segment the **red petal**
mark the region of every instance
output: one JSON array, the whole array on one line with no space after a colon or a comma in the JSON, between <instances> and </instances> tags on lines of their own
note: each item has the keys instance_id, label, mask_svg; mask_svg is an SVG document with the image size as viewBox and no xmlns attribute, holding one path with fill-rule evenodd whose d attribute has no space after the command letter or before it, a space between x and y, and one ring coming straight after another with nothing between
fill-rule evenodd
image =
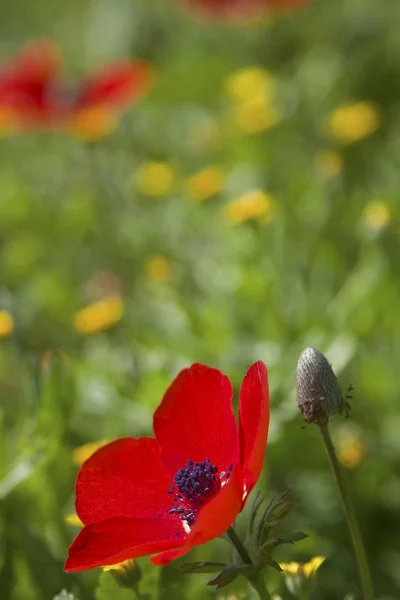
<instances>
[{"instance_id":1,"label":"red petal","mask_svg":"<svg viewBox=\"0 0 400 600\"><path fill-rule=\"evenodd\" d=\"M51 40L43 39L38 39L32 41L23 48L15 60L14 67L15 71L24 81L47 82L60 70L61 62L59 49Z\"/></svg>"},{"instance_id":2,"label":"red petal","mask_svg":"<svg viewBox=\"0 0 400 600\"><path fill-rule=\"evenodd\" d=\"M243 381L240 393L239 414L241 454L246 495L246 498L259 478L262 468L268 433L270 413L269 408L269 397L267 369L263 362L259 361L250 367Z\"/></svg>"},{"instance_id":3,"label":"red petal","mask_svg":"<svg viewBox=\"0 0 400 600\"><path fill-rule=\"evenodd\" d=\"M172 481L164 467L158 442L153 438L122 438L104 446L92 455L83 465L78 475L76 486L76 510L80 519L86 524L104 520L114 517L129 517L156 518L160 515L164 516L173 505L172 495L168 495L168 489Z\"/></svg>"},{"instance_id":4,"label":"red petal","mask_svg":"<svg viewBox=\"0 0 400 600\"><path fill-rule=\"evenodd\" d=\"M161 404L155 412L153 421L154 431L161 447L164 462L171 475L175 475L178 469L186 466L187 460L203 461L207 458L221 470L226 470L228 466L239 462L239 441L237 425L232 406L232 387L228 378L218 370L199 364L195 364L180 372L165 394Z\"/></svg>"},{"instance_id":5,"label":"red petal","mask_svg":"<svg viewBox=\"0 0 400 600\"><path fill-rule=\"evenodd\" d=\"M102 104L115 105L123 105L133 100L143 93L148 89L150 82L150 68L144 63L140 62L132 63L128 62L111 64L89 78L83 84L82 90L77 102L76 107L78 110L92 105Z\"/></svg>"},{"instance_id":6,"label":"red petal","mask_svg":"<svg viewBox=\"0 0 400 600\"><path fill-rule=\"evenodd\" d=\"M65 566L65 570L69 572L75 572L97 567L115 564L126 560L169 549L175 548L183 544L185 533L180 519L151 519L129 518L115 518L86 526L78 535L71 546Z\"/></svg>"},{"instance_id":7,"label":"red petal","mask_svg":"<svg viewBox=\"0 0 400 600\"><path fill-rule=\"evenodd\" d=\"M201 510L195 523L186 539L184 546L176 550L170 550L157 555L151 559L153 564L160 565L168 564L174 559L187 553L195 546L203 544L225 533L235 520L240 510L242 502L243 484L241 469L238 465L233 471L228 483L224 486L217 496L213 499Z\"/></svg>"},{"instance_id":8,"label":"red petal","mask_svg":"<svg viewBox=\"0 0 400 600\"><path fill-rule=\"evenodd\" d=\"M15 122L24 126L51 125L57 117L62 107L60 101L54 93L55 89L56 77L60 67L59 49L50 40L35 40L22 49L14 61L0 72L0 104L13 111Z\"/></svg>"}]
</instances>

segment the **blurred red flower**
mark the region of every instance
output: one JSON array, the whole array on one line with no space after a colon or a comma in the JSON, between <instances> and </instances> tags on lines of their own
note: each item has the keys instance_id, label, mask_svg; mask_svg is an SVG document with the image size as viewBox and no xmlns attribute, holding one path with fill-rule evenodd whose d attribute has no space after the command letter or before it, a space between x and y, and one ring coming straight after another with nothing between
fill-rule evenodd
<instances>
[{"instance_id":1,"label":"blurred red flower","mask_svg":"<svg viewBox=\"0 0 400 600\"><path fill-rule=\"evenodd\" d=\"M136 99L148 89L150 82L150 69L144 62L120 62L111 64L90 75L77 86L65 82L61 77L61 67L60 54L56 45L47 40L35 40L29 44L7 65L0 69L0 120L3 128L7 129L7 124L12 129L48 128L58 127L75 129L77 133L92 135L106 133L112 124L118 111Z\"/></svg>"},{"instance_id":2,"label":"blurred red flower","mask_svg":"<svg viewBox=\"0 0 400 600\"><path fill-rule=\"evenodd\" d=\"M113 564L153 553L152 563L161 566L185 554L193 547L204 543L222 534L231 526L259 477L262 468L269 424L269 400L267 371L265 365L260 361L251 366L243 381L240 394L238 427L232 406L233 391L229 379L218 370L197 363L180 372L169 388L154 415L153 423L155 438L122 438L102 447L83 464L76 481L76 513L85 526L70 547L64 570L72 572Z\"/></svg>"},{"instance_id":3,"label":"blurred red flower","mask_svg":"<svg viewBox=\"0 0 400 600\"><path fill-rule=\"evenodd\" d=\"M310 0L182 0L188 5L195 9L198 13L225 20L232 21L247 21L261 16L268 11L287 10L296 8L306 4Z\"/></svg>"}]
</instances>

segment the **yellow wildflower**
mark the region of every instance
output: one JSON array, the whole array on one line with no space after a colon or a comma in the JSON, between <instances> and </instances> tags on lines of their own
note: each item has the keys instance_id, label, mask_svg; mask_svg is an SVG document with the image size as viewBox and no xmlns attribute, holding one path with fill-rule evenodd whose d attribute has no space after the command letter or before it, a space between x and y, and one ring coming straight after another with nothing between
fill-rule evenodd
<instances>
[{"instance_id":1,"label":"yellow wildflower","mask_svg":"<svg viewBox=\"0 0 400 600\"><path fill-rule=\"evenodd\" d=\"M122 562L114 564L114 565L105 566L103 567L103 571L109 571L114 570L118 572L125 572L125 570L130 568L134 565L134 561L133 559L129 559Z\"/></svg>"},{"instance_id":2,"label":"yellow wildflower","mask_svg":"<svg viewBox=\"0 0 400 600\"><path fill-rule=\"evenodd\" d=\"M136 173L136 180L137 188L144 196L161 197L167 195L172 190L175 180L175 174L171 166L164 162L146 162L139 167Z\"/></svg>"},{"instance_id":3,"label":"yellow wildflower","mask_svg":"<svg viewBox=\"0 0 400 600\"><path fill-rule=\"evenodd\" d=\"M271 99L275 96L276 88L275 78L266 70L260 67L248 67L237 70L228 76L225 82L225 90L228 97L232 102L240 104L247 101L251 97L263 95L266 100Z\"/></svg>"},{"instance_id":4,"label":"yellow wildflower","mask_svg":"<svg viewBox=\"0 0 400 600\"><path fill-rule=\"evenodd\" d=\"M187 192L190 197L198 201L204 201L216 195L223 187L225 177L222 169L216 166L208 166L190 177L187 183Z\"/></svg>"},{"instance_id":5,"label":"yellow wildflower","mask_svg":"<svg viewBox=\"0 0 400 600\"><path fill-rule=\"evenodd\" d=\"M65 522L69 525L76 527L83 527L84 525L83 523L75 513L70 513L65 516Z\"/></svg>"},{"instance_id":6,"label":"yellow wildflower","mask_svg":"<svg viewBox=\"0 0 400 600\"><path fill-rule=\"evenodd\" d=\"M307 563L300 563L296 562L286 563L280 563L280 566L284 574L291 576L295 576L298 574L302 574L307 579L313 576L326 559L321 556L316 556Z\"/></svg>"},{"instance_id":7,"label":"yellow wildflower","mask_svg":"<svg viewBox=\"0 0 400 600\"><path fill-rule=\"evenodd\" d=\"M77 332L83 335L88 335L103 331L111 327L121 320L124 311L122 299L118 297L110 297L98 302L94 303L79 311L75 315L73 321L74 327Z\"/></svg>"},{"instance_id":8,"label":"yellow wildflower","mask_svg":"<svg viewBox=\"0 0 400 600\"><path fill-rule=\"evenodd\" d=\"M364 101L348 103L341 106L332 112L329 118L328 123L331 136L340 143L345 144L351 144L360 140L374 133L381 126L381 115L379 110L374 104Z\"/></svg>"},{"instance_id":9,"label":"yellow wildflower","mask_svg":"<svg viewBox=\"0 0 400 600\"><path fill-rule=\"evenodd\" d=\"M171 266L169 261L164 257L160 255L154 255L147 260L145 264L145 270L150 279L158 283L162 283L168 280L170 276L171 270Z\"/></svg>"},{"instance_id":10,"label":"yellow wildflower","mask_svg":"<svg viewBox=\"0 0 400 600\"><path fill-rule=\"evenodd\" d=\"M308 578L314 575L326 559L324 559L326 558L321 556L317 556L313 558L307 563L302 565L302 571L304 574L306 578Z\"/></svg>"},{"instance_id":11,"label":"yellow wildflower","mask_svg":"<svg viewBox=\"0 0 400 600\"><path fill-rule=\"evenodd\" d=\"M12 316L8 311L4 310L0 310L0 338L5 338L9 337L12 333L14 329L14 320Z\"/></svg>"},{"instance_id":12,"label":"yellow wildflower","mask_svg":"<svg viewBox=\"0 0 400 600\"><path fill-rule=\"evenodd\" d=\"M325 177L330 178L335 178L340 175L343 170L344 162L343 164L343 159L340 154L334 151L326 150L317 153L315 159L316 164L317 168Z\"/></svg>"},{"instance_id":13,"label":"yellow wildflower","mask_svg":"<svg viewBox=\"0 0 400 600\"><path fill-rule=\"evenodd\" d=\"M299 571L301 567L300 563L296 562L291 562L289 563L280 563L280 566L282 570L285 574L292 575L296 575Z\"/></svg>"},{"instance_id":14,"label":"yellow wildflower","mask_svg":"<svg viewBox=\"0 0 400 600\"><path fill-rule=\"evenodd\" d=\"M349 469L354 469L361 463L364 458L365 454L365 448L357 436L353 436L349 434L347 434L339 441L337 449L338 455L339 460L343 466Z\"/></svg>"},{"instance_id":15,"label":"yellow wildflower","mask_svg":"<svg viewBox=\"0 0 400 600\"><path fill-rule=\"evenodd\" d=\"M71 132L82 141L92 142L103 138L111 134L117 128L117 119L114 113L108 108L102 105L97 105L80 111L75 114L71 120L70 125Z\"/></svg>"},{"instance_id":16,"label":"yellow wildflower","mask_svg":"<svg viewBox=\"0 0 400 600\"><path fill-rule=\"evenodd\" d=\"M76 465L80 466L96 451L110 442L109 438L97 441L88 443L78 447L73 450L72 455L72 460Z\"/></svg>"},{"instance_id":17,"label":"yellow wildflower","mask_svg":"<svg viewBox=\"0 0 400 600\"><path fill-rule=\"evenodd\" d=\"M375 231L379 231L385 228L389 223L391 219L391 213L390 209L388 205L385 201L375 200L377 201L372 201L367 204L364 210L363 217L365 224L371 229Z\"/></svg>"},{"instance_id":18,"label":"yellow wildflower","mask_svg":"<svg viewBox=\"0 0 400 600\"><path fill-rule=\"evenodd\" d=\"M268 130L278 123L279 119L279 113L276 107L269 102L261 95L251 96L245 101L239 104L233 108L233 115L234 121L238 129L243 133L249 135L258 134Z\"/></svg>"},{"instance_id":19,"label":"yellow wildflower","mask_svg":"<svg viewBox=\"0 0 400 600\"><path fill-rule=\"evenodd\" d=\"M232 223L237 224L251 219L255 219L267 223L271 222L276 218L277 209L275 200L268 194L261 190L253 190L246 193L237 199L231 201L225 205L224 210L226 218Z\"/></svg>"}]
</instances>

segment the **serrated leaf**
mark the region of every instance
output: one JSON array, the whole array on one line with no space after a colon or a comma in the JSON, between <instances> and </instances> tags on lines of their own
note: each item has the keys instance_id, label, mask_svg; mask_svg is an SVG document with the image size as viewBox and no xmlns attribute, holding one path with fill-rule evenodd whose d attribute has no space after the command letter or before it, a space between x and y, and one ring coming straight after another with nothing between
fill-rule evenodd
<instances>
[{"instance_id":1,"label":"serrated leaf","mask_svg":"<svg viewBox=\"0 0 400 600\"><path fill-rule=\"evenodd\" d=\"M211 562L202 561L198 562L186 563L178 567L186 574L193 573L210 573L219 572L223 568L227 566L225 563Z\"/></svg>"},{"instance_id":2,"label":"serrated leaf","mask_svg":"<svg viewBox=\"0 0 400 600\"><path fill-rule=\"evenodd\" d=\"M208 586L214 586L215 584L217 590L222 588L230 584L235 579L240 575L245 575L251 572L253 568L252 566L244 565L227 565L223 571L215 578L207 583Z\"/></svg>"},{"instance_id":3,"label":"serrated leaf","mask_svg":"<svg viewBox=\"0 0 400 600\"><path fill-rule=\"evenodd\" d=\"M252 537L255 522L258 512L261 506L265 500L265 496L264 498L258 490L253 504L253 505L249 522L248 531L248 537Z\"/></svg>"},{"instance_id":4,"label":"serrated leaf","mask_svg":"<svg viewBox=\"0 0 400 600\"><path fill-rule=\"evenodd\" d=\"M308 535L302 532L297 532L293 533L289 533L285 535L280 535L279 538L280 543L293 543L299 541L301 541L309 537Z\"/></svg>"},{"instance_id":5,"label":"serrated leaf","mask_svg":"<svg viewBox=\"0 0 400 600\"><path fill-rule=\"evenodd\" d=\"M262 564L267 565L267 564L271 566L281 573L282 569L278 563L272 559L270 555L262 553Z\"/></svg>"},{"instance_id":6,"label":"serrated leaf","mask_svg":"<svg viewBox=\"0 0 400 600\"><path fill-rule=\"evenodd\" d=\"M96 600L134 600L134 592L128 589L120 587L113 576L110 572L102 572L101 576L100 574L98 585L95 592L95 596Z\"/></svg>"}]
</instances>

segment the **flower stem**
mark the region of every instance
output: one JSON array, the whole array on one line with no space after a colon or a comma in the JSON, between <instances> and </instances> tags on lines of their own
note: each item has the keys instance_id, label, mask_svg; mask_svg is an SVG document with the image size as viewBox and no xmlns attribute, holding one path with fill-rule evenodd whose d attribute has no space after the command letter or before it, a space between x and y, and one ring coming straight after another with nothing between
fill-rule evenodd
<instances>
[{"instance_id":1,"label":"flower stem","mask_svg":"<svg viewBox=\"0 0 400 600\"><path fill-rule=\"evenodd\" d=\"M138 600L142 600L144 597L141 593L139 589L138 585L134 585L132 588Z\"/></svg>"},{"instance_id":2,"label":"flower stem","mask_svg":"<svg viewBox=\"0 0 400 600\"><path fill-rule=\"evenodd\" d=\"M258 574L252 577L248 577L249 580L254 589L256 590L260 598L260 600L270 600L271 597L266 587L265 582L263 576L261 572L258 573Z\"/></svg>"},{"instance_id":3,"label":"flower stem","mask_svg":"<svg viewBox=\"0 0 400 600\"><path fill-rule=\"evenodd\" d=\"M253 563L250 556L232 526L227 531L228 536L244 563L245 564L252 565ZM261 600L270 600L270 595L265 585L264 579L261 572L252 575L248 575L247 577L249 581L258 594Z\"/></svg>"},{"instance_id":4,"label":"flower stem","mask_svg":"<svg viewBox=\"0 0 400 600\"><path fill-rule=\"evenodd\" d=\"M245 564L252 565L252 561L246 549L242 543L236 532L233 527L228 527L227 534L238 553Z\"/></svg>"},{"instance_id":5,"label":"flower stem","mask_svg":"<svg viewBox=\"0 0 400 600\"><path fill-rule=\"evenodd\" d=\"M374 594L371 575L365 549L354 508L344 480L343 476L329 431L327 423L320 425L321 433L324 441L335 479L342 501L357 561L363 590L363 596L364 600L374 600Z\"/></svg>"}]
</instances>

